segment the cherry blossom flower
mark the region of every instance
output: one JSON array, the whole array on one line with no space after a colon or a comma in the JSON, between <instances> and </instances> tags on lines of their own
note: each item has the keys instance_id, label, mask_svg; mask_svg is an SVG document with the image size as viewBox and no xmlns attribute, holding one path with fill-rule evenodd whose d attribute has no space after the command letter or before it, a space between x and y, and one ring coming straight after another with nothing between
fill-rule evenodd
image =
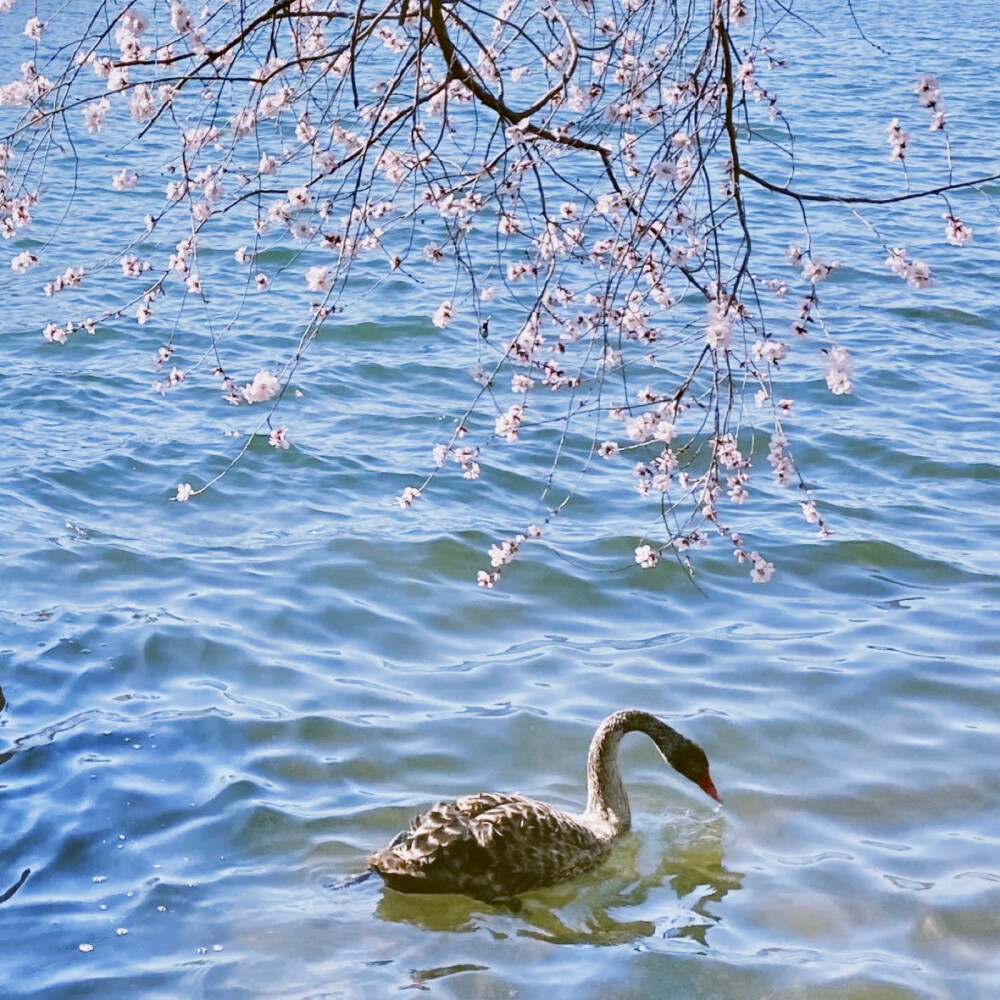
<instances>
[{"instance_id":1,"label":"cherry blossom flower","mask_svg":"<svg viewBox=\"0 0 1000 1000\"><path fill-rule=\"evenodd\" d=\"M769 364L777 366L781 360L785 358L789 350L788 345L771 338L762 341L758 340L753 346L753 354L759 359L763 359Z\"/></svg>"},{"instance_id":2,"label":"cherry blossom flower","mask_svg":"<svg viewBox=\"0 0 1000 1000\"><path fill-rule=\"evenodd\" d=\"M499 569L513 561L517 557L520 545L526 541L526 535L518 534L512 538L503 540L498 544L491 545L488 552L493 569Z\"/></svg>"},{"instance_id":3,"label":"cherry blossom flower","mask_svg":"<svg viewBox=\"0 0 1000 1000\"><path fill-rule=\"evenodd\" d=\"M934 284L930 268L924 261L918 260L911 261L907 260L905 248L893 248L885 260L886 265L898 276L915 288L927 288Z\"/></svg>"},{"instance_id":4,"label":"cherry blossom flower","mask_svg":"<svg viewBox=\"0 0 1000 1000\"><path fill-rule=\"evenodd\" d=\"M143 261L131 253L121 258L120 262L123 277L138 277L153 266L147 261Z\"/></svg>"},{"instance_id":5,"label":"cherry blossom flower","mask_svg":"<svg viewBox=\"0 0 1000 1000\"><path fill-rule=\"evenodd\" d=\"M752 565L750 576L753 583L757 584L761 584L769 582L775 572L775 568L773 563L767 561L757 551L752 551L749 555Z\"/></svg>"},{"instance_id":6,"label":"cherry blossom flower","mask_svg":"<svg viewBox=\"0 0 1000 1000\"><path fill-rule=\"evenodd\" d=\"M907 132L901 128L898 118L892 118L887 127L887 142L891 147L890 160L898 160L903 161L905 158L905 150L910 137Z\"/></svg>"},{"instance_id":7,"label":"cherry blossom flower","mask_svg":"<svg viewBox=\"0 0 1000 1000\"><path fill-rule=\"evenodd\" d=\"M706 343L714 350L724 350L729 347L733 324L729 314L728 305L717 301L711 301L708 306L708 322L705 328Z\"/></svg>"},{"instance_id":8,"label":"cherry blossom flower","mask_svg":"<svg viewBox=\"0 0 1000 1000\"><path fill-rule=\"evenodd\" d=\"M51 343L65 344L67 341L67 331L53 323L49 323L43 328L42 333L45 340Z\"/></svg>"},{"instance_id":9,"label":"cherry blossom flower","mask_svg":"<svg viewBox=\"0 0 1000 1000\"><path fill-rule=\"evenodd\" d=\"M247 403L255 403L269 401L278 391L280 384L277 378L266 370L260 370L254 377L253 381L245 386L242 391L242 396Z\"/></svg>"},{"instance_id":10,"label":"cherry blossom flower","mask_svg":"<svg viewBox=\"0 0 1000 1000\"><path fill-rule=\"evenodd\" d=\"M135 188L139 180L139 176L137 172L124 168L112 177L112 189L116 191L122 191Z\"/></svg>"},{"instance_id":11,"label":"cherry blossom flower","mask_svg":"<svg viewBox=\"0 0 1000 1000\"><path fill-rule=\"evenodd\" d=\"M98 78L106 80L110 74L113 64L112 60L108 57L103 57L91 56L90 60L93 71ZM87 57L83 57L85 62Z\"/></svg>"},{"instance_id":12,"label":"cherry blossom flower","mask_svg":"<svg viewBox=\"0 0 1000 1000\"><path fill-rule=\"evenodd\" d=\"M110 70L107 79L107 90L110 92L118 92L125 89L128 84L128 71L126 67L118 66L113 66Z\"/></svg>"},{"instance_id":13,"label":"cherry blossom flower","mask_svg":"<svg viewBox=\"0 0 1000 1000\"><path fill-rule=\"evenodd\" d=\"M749 498L749 494L745 487L747 477L740 472L735 475L727 478L727 495L732 502L738 505L742 504Z\"/></svg>"},{"instance_id":14,"label":"cherry blossom flower","mask_svg":"<svg viewBox=\"0 0 1000 1000\"><path fill-rule=\"evenodd\" d=\"M323 266L315 266L308 269L305 273L305 277L308 290L314 292L325 292L330 290L331 286L328 267Z\"/></svg>"},{"instance_id":15,"label":"cherry blossom flower","mask_svg":"<svg viewBox=\"0 0 1000 1000\"><path fill-rule=\"evenodd\" d=\"M41 37L44 26L37 16L32 16L26 23L22 33L29 38L38 41Z\"/></svg>"},{"instance_id":16,"label":"cherry blossom flower","mask_svg":"<svg viewBox=\"0 0 1000 1000\"><path fill-rule=\"evenodd\" d=\"M501 547L494 545L489 548L488 553L491 563L494 568L502 567L508 561L507 554Z\"/></svg>"},{"instance_id":17,"label":"cherry blossom flower","mask_svg":"<svg viewBox=\"0 0 1000 1000\"><path fill-rule=\"evenodd\" d=\"M170 499L180 502L186 502L194 495L194 491L190 483L180 483L177 487L177 494Z\"/></svg>"},{"instance_id":18,"label":"cherry blossom flower","mask_svg":"<svg viewBox=\"0 0 1000 1000\"><path fill-rule=\"evenodd\" d=\"M838 261L834 261L828 265L817 259L810 258L802 264L802 273L804 278L811 283L815 284L826 280L832 272L840 266Z\"/></svg>"},{"instance_id":19,"label":"cherry blossom flower","mask_svg":"<svg viewBox=\"0 0 1000 1000\"><path fill-rule=\"evenodd\" d=\"M70 266L63 273L44 285L44 291L47 296L51 296L66 288L75 288L81 285L85 272L83 266Z\"/></svg>"},{"instance_id":20,"label":"cherry blossom flower","mask_svg":"<svg viewBox=\"0 0 1000 1000\"><path fill-rule=\"evenodd\" d=\"M435 326L439 328L445 328L451 323L454 314L451 300L444 300L441 304L432 317L432 321Z\"/></svg>"},{"instance_id":21,"label":"cherry blossom flower","mask_svg":"<svg viewBox=\"0 0 1000 1000\"><path fill-rule=\"evenodd\" d=\"M495 433L509 442L518 441L519 429L523 419L524 407L520 405L511 405L507 411L496 418L495 423Z\"/></svg>"},{"instance_id":22,"label":"cherry blossom flower","mask_svg":"<svg viewBox=\"0 0 1000 1000\"><path fill-rule=\"evenodd\" d=\"M850 394L853 389L851 378L853 371L853 362L847 350L838 346L834 346L824 352L824 363L826 370L826 381L831 392L836 395Z\"/></svg>"},{"instance_id":23,"label":"cherry blossom flower","mask_svg":"<svg viewBox=\"0 0 1000 1000\"><path fill-rule=\"evenodd\" d=\"M816 505L813 499L800 504L804 516L807 522L811 524L818 525L822 522Z\"/></svg>"},{"instance_id":24,"label":"cherry blossom flower","mask_svg":"<svg viewBox=\"0 0 1000 1000\"><path fill-rule=\"evenodd\" d=\"M658 416L654 415L651 429L654 440L668 444L673 441L677 434L677 428L672 417L668 416Z\"/></svg>"},{"instance_id":25,"label":"cherry blossom flower","mask_svg":"<svg viewBox=\"0 0 1000 1000\"><path fill-rule=\"evenodd\" d=\"M726 434L714 442L714 453L719 462L728 469L738 468L744 464L744 460L733 434Z\"/></svg>"},{"instance_id":26,"label":"cherry blossom flower","mask_svg":"<svg viewBox=\"0 0 1000 1000\"><path fill-rule=\"evenodd\" d=\"M476 458L479 452L474 448L465 447L456 450L453 456L455 463L461 466L463 478L470 480L474 480L479 478L481 470Z\"/></svg>"},{"instance_id":27,"label":"cherry blossom flower","mask_svg":"<svg viewBox=\"0 0 1000 1000\"><path fill-rule=\"evenodd\" d=\"M91 102L83 106L82 111L84 121L88 131L94 133L99 133L102 128L105 116L110 109L110 103L104 96L98 100Z\"/></svg>"},{"instance_id":28,"label":"cherry blossom flower","mask_svg":"<svg viewBox=\"0 0 1000 1000\"><path fill-rule=\"evenodd\" d=\"M312 204L312 196L308 188L303 186L290 189L287 194L288 202L293 210L302 210L308 207Z\"/></svg>"},{"instance_id":29,"label":"cherry blossom flower","mask_svg":"<svg viewBox=\"0 0 1000 1000\"><path fill-rule=\"evenodd\" d=\"M659 559L658 553L647 544L636 547L634 552L636 564L645 569L650 569L656 566Z\"/></svg>"},{"instance_id":30,"label":"cherry blossom flower","mask_svg":"<svg viewBox=\"0 0 1000 1000\"><path fill-rule=\"evenodd\" d=\"M205 146L216 143L220 136L219 129L213 125L203 125L194 127L183 132L182 139L184 148L191 151L198 150Z\"/></svg>"},{"instance_id":31,"label":"cherry blossom flower","mask_svg":"<svg viewBox=\"0 0 1000 1000\"><path fill-rule=\"evenodd\" d=\"M407 486L398 498L399 506L404 509L412 506L414 500L420 497L422 491L418 488Z\"/></svg>"},{"instance_id":32,"label":"cherry blossom flower","mask_svg":"<svg viewBox=\"0 0 1000 1000\"><path fill-rule=\"evenodd\" d=\"M257 123L256 112L254 108L241 108L229 121L230 128L235 139L240 139L245 137L254 133Z\"/></svg>"},{"instance_id":33,"label":"cherry blossom flower","mask_svg":"<svg viewBox=\"0 0 1000 1000\"><path fill-rule=\"evenodd\" d=\"M444 252L438 244L432 242L426 244L423 249L423 255L425 259L433 263L440 263L444 258Z\"/></svg>"},{"instance_id":34,"label":"cherry blossom flower","mask_svg":"<svg viewBox=\"0 0 1000 1000\"><path fill-rule=\"evenodd\" d=\"M651 418L646 414L640 414L626 420L625 427L626 433L630 440L639 443L644 442L647 438L650 430L651 422Z\"/></svg>"},{"instance_id":35,"label":"cherry blossom flower","mask_svg":"<svg viewBox=\"0 0 1000 1000\"><path fill-rule=\"evenodd\" d=\"M794 478L794 465L786 450L788 442L784 435L780 433L776 433L771 436L769 443L768 461L772 468L777 482L784 486L790 485Z\"/></svg>"},{"instance_id":36,"label":"cherry blossom flower","mask_svg":"<svg viewBox=\"0 0 1000 1000\"><path fill-rule=\"evenodd\" d=\"M283 427L271 431L269 437L269 445L276 448L287 450L290 446L290 441L288 435L287 428Z\"/></svg>"},{"instance_id":37,"label":"cherry blossom flower","mask_svg":"<svg viewBox=\"0 0 1000 1000\"><path fill-rule=\"evenodd\" d=\"M152 90L149 85L144 83L136 85L131 94L129 103L130 115L135 121L142 122L149 120L155 112L155 105Z\"/></svg>"},{"instance_id":38,"label":"cherry blossom flower","mask_svg":"<svg viewBox=\"0 0 1000 1000\"><path fill-rule=\"evenodd\" d=\"M32 101L32 89L26 81L20 80L15 80L0 86L0 106L29 106Z\"/></svg>"},{"instance_id":39,"label":"cherry blossom flower","mask_svg":"<svg viewBox=\"0 0 1000 1000\"><path fill-rule=\"evenodd\" d=\"M949 212L942 215L946 222L945 233L947 239L949 243L955 246L962 246L973 239L973 234L972 229L965 224L958 218Z\"/></svg>"},{"instance_id":40,"label":"cherry blossom flower","mask_svg":"<svg viewBox=\"0 0 1000 1000\"><path fill-rule=\"evenodd\" d=\"M481 570L477 572L477 582L478 586L488 589L492 589L495 585L498 579L498 574Z\"/></svg>"},{"instance_id":41,"label":"cherry blossom flower","mask_svg":"<svg viewBox=\"0 0 1000 1000\"><path fill-rule=\"evenodd\" d=\"M612 441L605 441L598 447L598 454L603 458L607 460L611 459L617 456L619 452L619 447L617 443Z\"/></svg>"},{"instance_id":42,"label":"cherry blossom flower","mask_svg":"<svg viewBox=\"0 0 1000 1000\"><path fill-rule=\"evenodd\" d=\"M937 78L933 75L928 74L920 77L914 85L914 91L918 96L921 106L931 110L937 109L941 101L941 95Z\"/></svg>"},{"instance_id":43,"label":"cherry blossom flower","mask_svg":"<svg viewBox=\"0 0 1000 1000\"><path fill-rule=\"evenodd\" d=\"M29 251L25 250L13 257L10 263L11 269L15 272L21 274L25 273L29 268L37 265L38 261L37 256Z\"/></svg>"}]
</instances>

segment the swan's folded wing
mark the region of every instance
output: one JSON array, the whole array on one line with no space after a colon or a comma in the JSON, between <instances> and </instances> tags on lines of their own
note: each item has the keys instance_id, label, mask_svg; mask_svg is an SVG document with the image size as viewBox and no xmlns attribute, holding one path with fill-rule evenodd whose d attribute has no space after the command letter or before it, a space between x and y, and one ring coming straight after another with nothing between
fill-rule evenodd
<instances>
[{"instance_id":1,"label":"swan's folded wing","mask_svg":"<svg viewBox=\"0 0 1000 1000\"><path fill-rule=\"evenodd\" d=\"M534 800L522 799L515 803L505 803L479 814L470 824L480 852L470 851L491 883L496 895L510 895L559 881L591 868L607 853L609 844L597 838L593 831L575 817Z\"/></svg>"},{"instance_id":2,"label":"swan's folded wing","mask_svg":"<svg viewBox=\"0 0 1000 1000\"><path fill-rule=\"evenodd\" d=\"M409 829L398 836L390 846L372 855L369 860L391 886L404 891L425 892L458 892L485 899L515 895L528 889L548 885L589 869L605 855L609 845L577 818L541 802L512 794L487 793L436 804L414 820Z\"/></svg>"},{"instance_id":3,"label":"swan's folded wing","mask_svg":"<svg viewBox=\"0 0 1000 1000\"><path fill-rule=\"evenodd\" d=\"M459 849L454 846L465 839L474 842L473 822L480 814L501 807L515 807L530 801L517 794L483 793L464 797L455 801L439 801L425 812L414 817L408 829L399 833L387 848L374 853L370 860L374 866L385 872L394 871L422 877L421 870L448 857Z\"/></svg>"}]
</instances>

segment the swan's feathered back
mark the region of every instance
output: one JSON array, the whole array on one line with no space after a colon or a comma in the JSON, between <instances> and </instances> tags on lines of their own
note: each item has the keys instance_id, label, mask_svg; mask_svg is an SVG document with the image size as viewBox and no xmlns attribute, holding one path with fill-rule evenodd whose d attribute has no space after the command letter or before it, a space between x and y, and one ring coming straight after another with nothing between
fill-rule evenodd
<instances>
[{"instance_id":1,"label":"swan's feathered back","mask_svg":"<svg viewBox=\"0 0 1000 1000\"><path fill-rule=\"evenodd\" d=\"M457 892L484 899L510 896L569 877L595 865L610 849L611 837L601 838L578 818L542 802L515 794L485 793L438 804L413 820L409 829L398 834L389 846L371 855L368 864L382 875L388 886L410 892Z\"/></svg>"}]
</instances>

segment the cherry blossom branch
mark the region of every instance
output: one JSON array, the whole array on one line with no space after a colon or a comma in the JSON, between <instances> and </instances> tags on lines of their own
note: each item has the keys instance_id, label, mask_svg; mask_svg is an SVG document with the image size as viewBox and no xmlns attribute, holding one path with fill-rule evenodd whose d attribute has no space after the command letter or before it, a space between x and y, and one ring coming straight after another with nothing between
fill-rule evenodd
<instances>
[{"instance_id":1,"label":"cherry blossom branch","mask_svg":"<svg viewBox=\"0 0 1000 1000\"><path fill-rule=\"evenodd\" d=\"M979 187L1000 179L1000 173L985 176L968 181L951 183L915 192L909 192L900 195L879 197L854 195L837 195L803 192L797 191L787 186L777 185L744 167L739 167L739 174L772 192L790 197L799 202L832 203L847 205L886 205L916 200L921 200L963 189Z\"/></svg>"}]
</instances>

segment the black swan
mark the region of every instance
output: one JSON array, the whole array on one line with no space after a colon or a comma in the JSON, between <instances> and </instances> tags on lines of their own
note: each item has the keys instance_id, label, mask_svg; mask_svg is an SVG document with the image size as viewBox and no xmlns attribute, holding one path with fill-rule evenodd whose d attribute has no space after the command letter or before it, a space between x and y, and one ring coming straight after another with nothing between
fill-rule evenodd
<instances>
[{"instance_id":1,"label":"black swan","mask_svg":"<svg viewBox=\"0 0 1000 1000\"><path fill-rule=\"evenodd\" d=\"M617 763L618 744L625 733L640 730L651 738L668 764L718 802L722 802L711 778L704 750L646 711L631 709L615 712L600 724L591 742L587 763L587 806L581 814L572 814L519 794L483 793L437 804L413 820L409 829L399 833L388 846L369 855L367 875L377 871L390 887L407 893L460 893L486 900L506 897L566 880L595 866L630 827L630 808Z\"/></svg>"}]
</instances>

